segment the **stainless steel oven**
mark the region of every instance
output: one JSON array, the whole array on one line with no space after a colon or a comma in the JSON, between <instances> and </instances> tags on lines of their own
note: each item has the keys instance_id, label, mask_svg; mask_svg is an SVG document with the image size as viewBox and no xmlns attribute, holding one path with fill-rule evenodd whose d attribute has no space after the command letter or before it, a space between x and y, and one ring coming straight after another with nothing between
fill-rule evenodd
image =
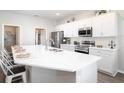
<instances>
[{"instance_id":1,"label":"stainless steel oven","mask_svg":"<svg viewBox=\"0 0 124 93\"><path fill-rule=\"evenodd\" d=\"M89 54L89 47L94 47L95 45L95 41L82 41L81 45L76 46L75 51L76 52L87 54Z\"/></svg>"},{"instance_id":2,"label":"stainless steel oven","mask_svg":"<svg viewBox=\"0 0 124 93\"><path fill-rule=\"evenodd\" d=\"M85 54L89 54L89 47L82 46L78 46L75 48L75 52L84 53Z\"/></svg>"},{"instance_id":3,"label":"stainless steel oven","mask_svg":"<svg viewBox=\"0 0 124 93\"><path fill-rule=\"evenodd\" d=\"M92 37L92 27L83 27L85 28L80 28L78 32L78 36L83 37Z\"/></svg>"}]
</instances>

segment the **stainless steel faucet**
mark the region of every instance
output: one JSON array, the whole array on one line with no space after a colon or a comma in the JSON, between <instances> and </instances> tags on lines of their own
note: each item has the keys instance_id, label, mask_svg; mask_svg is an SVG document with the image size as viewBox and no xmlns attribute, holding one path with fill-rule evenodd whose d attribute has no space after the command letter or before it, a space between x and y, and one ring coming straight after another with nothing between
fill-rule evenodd
<instances>
[{"instance_id":1,"label":"stainless steel faucet","mask_svg":"<svg viewBox=\"0 0 124 93\"><path fill-rule=\"evenodd\" d=\"M112 39L108 45L108 47L109 45L111 49L115 48L116 45L114 41Z\"/></svg>"},{"instance_id":2,"label":"stainless steel faucet","mask_svg":"<svg viewBox=\"0 0 124 93\"><path fill-rule=\"evenodd\" d=\"M45 48L47 51L48 47L49 42L53 43L51 45L51 46L55 44L55 42L51 39L47 40L46 39Z\"/></svg>"},{"instance_id":3,"label":"stainless steel faucet","mask_svg":"<svg viewBox=\"0 0 124 93\"><path fill-rule=\"evenodd\" d=\"M51 46L53 45L53 47L55 43L53 39L48 40L52 43Z\"/></svg>"}]
</instances>

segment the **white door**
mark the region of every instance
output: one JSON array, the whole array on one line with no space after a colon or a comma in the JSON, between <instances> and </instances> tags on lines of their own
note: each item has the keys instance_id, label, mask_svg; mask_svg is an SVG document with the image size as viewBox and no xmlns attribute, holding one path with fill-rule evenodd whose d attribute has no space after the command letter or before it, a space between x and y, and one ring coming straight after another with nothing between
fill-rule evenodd
<instances>
[{"instance_id":1,"label":"white door","mask_svg":"<svg viewBox=\"0 0 124 93\"><path fill-rule=\"evenodd\" d=\"M18 44L19 46L20 42L20 38L19 40L20 35L19 31L19 27L17 26L5 25L4 28L4 48L6 48L10 53L11 51L11 46L17 45Z\"/></svg>"},{"instance_id":2,"label":"white door","mask_svg":"<svg viewBox=\"0 0 124 93\"><path fill-rule=\"evenodd\" d=\"M35 45L41 45L39 44L45 45L46 39L46 33L45 29L40 28L36 28L35 31Z\"/></svg>"}]
</instances>

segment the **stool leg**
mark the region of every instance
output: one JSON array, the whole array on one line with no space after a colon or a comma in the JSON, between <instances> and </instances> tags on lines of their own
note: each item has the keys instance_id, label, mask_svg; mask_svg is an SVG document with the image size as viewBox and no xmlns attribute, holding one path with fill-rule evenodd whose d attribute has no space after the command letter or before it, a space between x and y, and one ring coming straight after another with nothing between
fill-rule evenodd
<instances>
[{"instance_id":1,"label":"stool leg","mask_svg":"<svg viewBox=\"0 0 124 93\"><path fill-rule=\"evenodd\" d=\"M11 83L12 82L12 78L14 77L11 77L7 76L5 82L7 83Z\"/></svg>"}]
</instances>

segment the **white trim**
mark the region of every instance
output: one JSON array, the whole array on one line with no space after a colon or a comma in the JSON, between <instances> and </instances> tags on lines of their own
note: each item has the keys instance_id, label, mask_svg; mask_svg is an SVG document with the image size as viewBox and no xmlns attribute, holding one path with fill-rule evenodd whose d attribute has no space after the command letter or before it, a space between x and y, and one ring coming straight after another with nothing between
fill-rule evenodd
<instances>
[{"instance_id":1,"label":"white trim","mask_svg":"<svg viewBox=\"0 0 124 93\"><path fill-rule=\"evenodd\" d=\"M21 25L13 24L2 24L2 48L4 48L4 27L5 25L10 26L15 26L19 27L19 35L20 35L21 32L20 33L21 29ZM19 37L19 44L21 44L21 41L20 43L21 39L20 36Z\"/></svg>"},{"instance_id":2,"label":"white trim","mask_svg":"<svg viewBox=\"0 0 124 93\"><path fill-rule=\"evenodd\" d=\"M109 75L113 77L115 77L117 75L118 71L118 69L116 72L112 73L105 71L98 69L99 72Z\"/></svg>"},{"instance_id":3,"label":"white trim","mask_svg":"<svg viewBox=\"0 0 124 93\"><path fill-rule=\"evenodd\" d=\"M115 77L117 75L118 71L117 71L111 76Z\"/></svg>"},{"instance_id":4,"label":"white trim","mask_svg":"<svg viewBox=\"0 0 124 93\"><path fill-rule=\"evenodd\" d=\"M122 70L118 70L118 72L124 74L124 71Z\"/></svg>"}]
</instances>

